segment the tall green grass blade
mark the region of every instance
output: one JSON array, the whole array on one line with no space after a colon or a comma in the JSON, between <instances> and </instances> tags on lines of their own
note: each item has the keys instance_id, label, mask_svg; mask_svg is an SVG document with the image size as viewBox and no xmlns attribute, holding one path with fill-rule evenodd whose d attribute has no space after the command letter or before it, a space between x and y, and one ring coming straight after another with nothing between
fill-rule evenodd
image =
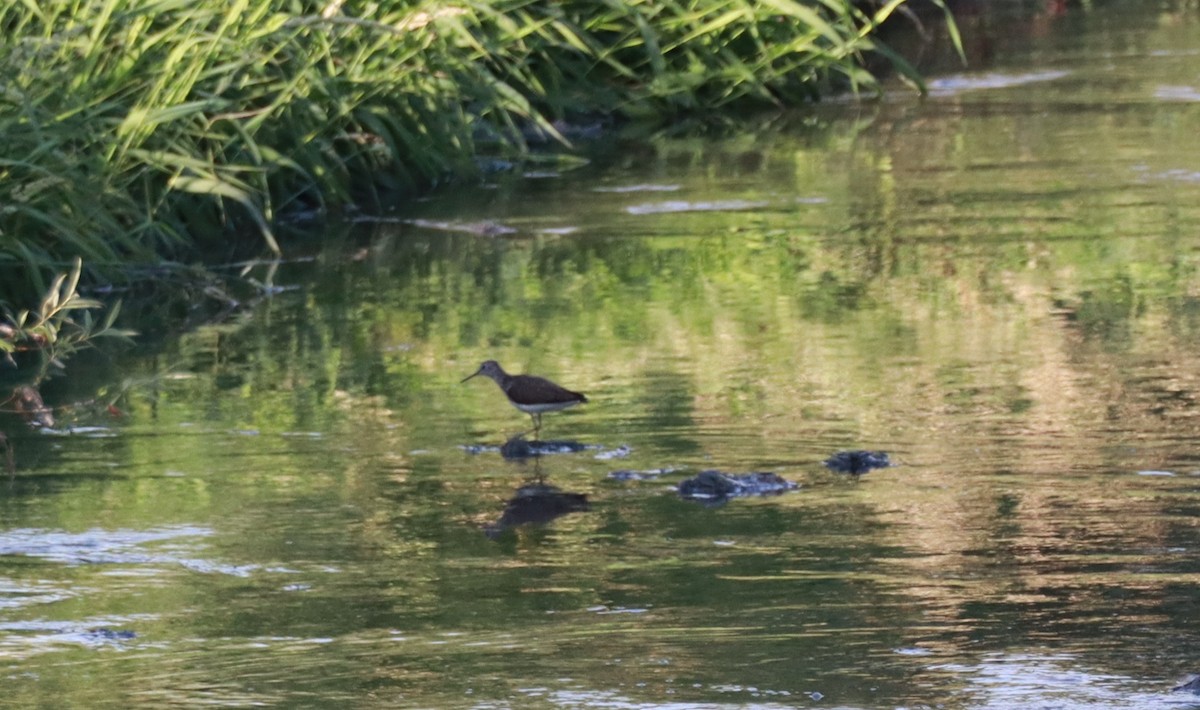
<instances>
[{"instance_id":1,"label":"tall green grass blade","mask_svg":"<svg viewBox=\"0 0 1200 710\"><path fill-rule=\"evenodd\" d=\"M110 275L121 262L156 259L232 238L229 226L253 225L269 250L281 251L270 221L293 203L335 209L382 202L390 191L421 189L464 171L479 150L520 156L528 127L561 140L553 121L564 117L613 112L650 117L711 113L744 103L776 106L801 103L830 88L875 88L860 59L872 51L889 59L905 78L919 83L917 72L892 50L875 44L873 33L905 0L890 0L868 15L846 0L417 0L400 3L319 3L285 0L19 0L0 5L0 136L0 300L39 290L76 255Z\"/></svg>"}]
</instances>

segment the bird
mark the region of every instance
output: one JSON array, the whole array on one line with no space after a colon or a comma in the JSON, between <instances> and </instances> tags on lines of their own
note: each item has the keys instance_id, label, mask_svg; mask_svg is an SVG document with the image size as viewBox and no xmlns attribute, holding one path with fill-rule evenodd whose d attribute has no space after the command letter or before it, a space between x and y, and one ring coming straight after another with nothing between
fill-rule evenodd
<instances>
[{"instance_id":1,"label":"bird","mask_svg":"<svg viewBox=\"0 0 1200 710\"><path fill-rule=\"evenodd\" d=\"M566 389L544 378L530 375L510 375L494 360L486 360L476 372L462 380L460 384L482 374L494 380L508 398L511 404L521 411L530 415L533 421L535 435L541 430L541 413L562 410L589 401L584 394Z\"/></svg>"}]
</instances>

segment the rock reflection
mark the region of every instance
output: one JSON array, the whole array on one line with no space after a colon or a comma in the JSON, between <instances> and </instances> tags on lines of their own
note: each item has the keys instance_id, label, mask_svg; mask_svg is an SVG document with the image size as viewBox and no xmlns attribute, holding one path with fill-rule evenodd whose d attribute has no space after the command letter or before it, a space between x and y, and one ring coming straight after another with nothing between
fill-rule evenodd
<instances>
[{"instance_id":1,"label":"rock reflection","mask_svg":"<svg viewBox=\"0 0 1200 710\"><path fill-rule=\"evenodd\" d=\"M4 400L0 400L0 411L13 412L32 428L54 427L55 422L52 410L46 406L39 391L33 385L21 385L14 388L10 396Z\"/></svg>"},{"instance_id":2,"label":"rock reflection","mask_svg":"<svg viewBox=\"0 0 1200 710\"><path fill-rule=\"evenodd\" d=\"M589 506L586 494L565 492L555 486L539 481L520 486L512 498L507 502L500 518L494 522L484 526L484 532L490 539L497 539L505 530L526 524L545 524L570 513L587 511Z\"/></svg>"},{"instance_id":3,"label":"rock reflection","mask_svg":"<svg viewBox=\"0 0 1200 710\"><path fill-rule=\"evenodd\" d=\"M836 472L847 473L856 476L866 473L875 468L883 468L892 466L887 453L882 451L850 450L852 451L839 451L824 461L826 467Z\"/></svg>"}]
</instances>

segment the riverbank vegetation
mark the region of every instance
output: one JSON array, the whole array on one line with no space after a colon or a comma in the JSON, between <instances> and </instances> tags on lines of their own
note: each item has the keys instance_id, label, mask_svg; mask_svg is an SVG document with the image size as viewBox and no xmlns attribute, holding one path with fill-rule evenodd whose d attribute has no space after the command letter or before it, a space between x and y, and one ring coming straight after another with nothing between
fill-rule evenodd
<instances>
[{"instance_id":1,"label":"riverbank vegetation","mask_svg":"<svg viewBox=\"0 0 1200 710\"><path fill-rule=\"evenodd\" d=\"M864 58L883 56L915 81L914 70L876 41L874 32L907 1L893 0L868 11L841 0L701 0L543 3L524 0L435 1L418 3L304 2L277 0L50 0L9 3L0 9L0 136L0 302L28 302L48 288L50 279L80 257L93 277L114 278L132 264L148 264L248 241L278 254L280 218L343 209L374 210L402 195L475 173L481 154L510 159L526 153L531 132L555 140L565 119L664 117L718 111L734 106L796 104L833 89L872 90L876 80L864 69Z\"/></svg>"},{"instance_id":2,"label":"riverbank vegetation","mask_svg":"<svg viewBox=\"0 0 1200 710\"><path fill-rule=\"evenodd\" d=\"M78 351L92 346L99 339L108 337L127 338L133 332L113 327L121 307L119 301L107 310L100 301L84 297L78 292L83 263L76 257L69 272L60 273L53 280L36 308L11 312L6 309L0 310L0 416L14 415L32 427L53 427L55 423L54 411L43 402L40 387L49 377L65 369L65 362ZM14 473L15 461L14 450L4 429L0 427L0 464L10 474Z\"/></svg>"}]
</instances>

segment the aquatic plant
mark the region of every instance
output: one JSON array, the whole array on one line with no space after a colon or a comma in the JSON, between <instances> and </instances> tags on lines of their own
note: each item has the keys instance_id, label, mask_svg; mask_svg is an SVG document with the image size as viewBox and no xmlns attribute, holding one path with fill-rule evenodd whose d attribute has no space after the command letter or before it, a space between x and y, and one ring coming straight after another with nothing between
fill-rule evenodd
<instances>
[{"instance_id":1,"label":"aquatic plant","mask_svg":"<svg viewBox=\"0 0 1200 710\"><path fill-rule=\"evenodd\" d=\"M18 372L21 387L38 385L54 371L65 369L65 360L80 350L94 344L97 339L106 337L127 338L134 332L115 327L114 323L120 311L120 301L111 306L100 322L91 313L104 307L101 302L81 296L78 290L83 263L77 258L71 270L57 275L35 310L23 310L13 313L5 309L0 317L0 365Z\"/></svg>"},{"instance_id":2,"label":"aquatic plant","mask_svg":"<svg viewBox=\"0 0 1200 710\"><path fill-rule=\"evenodd\" d=\"M876 84L861 62L868 53L882 53L915 82L917 72L875 40L872 32L906 1L890 0L868 14L846 0L697 0L662 2L478 0L378 4L339 0L323 3L276 0L42 0L0 5L0 136L0 300L19 301L47 287L50 275L76 257L107 278L128 262L151 263L206 247L231 248L253 237L278 254L277 217L336 208L375 208L396 196L473 173L473 159L483 152L512 157L524 153L528 135L561 138L554 120L587 115L663 116L706 112L745 102L779 105L810 99L839 85L858 91Z\"/></svg>"},{"instance_id":3,"label":"aquatic plant","mask_svg":"<svg viewBox=\"0 0 1200 710\"><path fill-rule=\"evenodd\" d=\"M91 312L105 308L101 302L81 296L78 289L83 269L82 261L77 258L69 272L60 273L55 277L35 310L24 310L14 313L6 309L0 310L0 413L16 415L31 427L53 427L55 423L54 411L43 400L39 386L54 372L64 370L67 359L82 349L93 346L99 338L128 338L134 332L115 327L114 323L120 311L120 301L109 308L102 321L96 321ZM5 431L0 430L0 448L5 468L11 476L15 471L14 449Z\"/></svg>"}]
</instances>

